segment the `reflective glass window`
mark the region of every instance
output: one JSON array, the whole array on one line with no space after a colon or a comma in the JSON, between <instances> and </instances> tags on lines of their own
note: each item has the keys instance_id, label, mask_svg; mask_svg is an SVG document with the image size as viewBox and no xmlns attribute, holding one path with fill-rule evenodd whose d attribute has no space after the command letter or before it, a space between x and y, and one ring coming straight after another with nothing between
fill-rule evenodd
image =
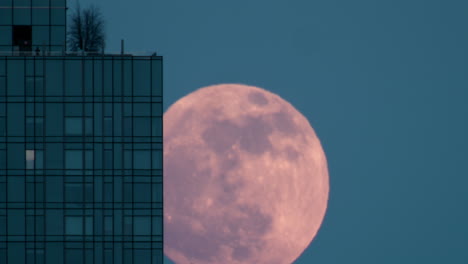
<instances>
[{"instance_id":1,"label":"reflective glass window","mask_svg":"<svg viewBox=\"0 0 468 264\"><path fill-rule=\"evenodd\" d=\"M65 15L65 9L63 8L52 8L51 11L51 25L65 25L66 20ZM55 3L56 1L57 0L53 0L52 3Z\"/></svg>"},{"instance_id":2,"label":"reflective glass window","mask_svg":"<svg viewBox=\"0 0 468 264\"><path fill-rule=\"evenodd\" d=\"M82 94L82 64L81 60L67 60L65 63L66 70L65 72L66 76L65 79L66 95L69 96L81 96ZM80 103L79 106L80 110L82 109L82 105Z\"/></svg>"},{"instance_id":3,"label":"reflective glass window","mask_svg":"<svg viewBox=\"0 0 468 264\"><path fill-rule=\"evenodd\" d=\"M49 10L51 9L45 8L35 8L32 10L33 22L32 24L37 25L48 25L49 23Z\"/></svg>"},{"instance_id":4,"label":"reflective glass window","mask_svg":"<svg viewBox=\"0 0 468 264\"><path fill-rule=\"evenodd\" d=\"M93 217L91 216L86 216L85 219L85 235L93 235Z\"/></svg>"},{"instance_id":5,"label":"reflective glass window","mask_svg":"<svg viewBox=\"0 0 468 264\"><path fill-rule=\"evenodd\" d=\"M66 216L65 219L65 234L68 235L83 235L83 217L79 216Z\"/></svg>"},{"instance_id":6,"label":"reflective glass window","mask_svg":"<svg viewBox=\"0 0 468 264\"><path fill-rule=\"evenodd\" d=\"M30 25L31 23L31 9L29 8L16 8L14 9L13 10L13 16L14 24L17 25Z\"/></svg>"},{"instance_id":7,"label":"reflective glass window","mask_svg":"<svg viewBox=\"0 0 468 264\"><path fill-rule=\"evenodd\" d=\"M133 228L134 235L150 235L151 233L151 224L150 217L148 216L135 216L133 220L133 222L134 230Z\"/></svg>"},{"instance_id":8,"label":"reflective glass window","mask_svg":"<svg viewBox=\"0 0 468 264\"><path fill-rule=\"evenodd\" d=\"M150 96L150 88L151 84L150 83L151 79L150 74L150 69L151 69L149 60L134 60L134 76L133 95L136 96Z\"/></svg>"},{"instance_id":9,"label":"reflective glass window","mask_svg":"<svg viewBox=\"0 0 468 264\"><path fill-rule=\"evenodd\" d=\"M46 73L45 71L46 77L46 96L59 96L63 95L63 62L60 60L47 60L46 63Z\"/></svg>"},{"instance_id":10,"label":"reflective glass window","mask_svg":"<svg viewBox=\"0 0 468 264\"><path fill-rule=\"evenodd\" d=\"M134 169L150 169L151 166L150 151L142 150L135 150L134 153Z\"/></svg>"},{"instance_id":11,"label":"reflective glass window","mask_svg":"<svg viewBox=\"0 0 468 264\"><path fill-rule=\"evenodd\" d=\"M77 136L82 135L83 127L83 119L78 117L68 117L66 118L65 119L65 134L69 136Z\"/></svg>"},{"instance_id":12,"label":"reflective glass window","mask_svg":"<svg viewBox=\"0 0 468 264\"><path fill-rule=\"evenodd\" d=\"M64 46L65 44L65 37L66 39L65 32L65 27L63 26L52 26L51 29L51 45ZM61 47L59 48L64 48L65 47ZM60 52L61 49L59 49Z\"/></svg>"},{"instance_id":13,"label":"reflective glass window","mask_svg":"<svg viewBox=\"0 0 468 264\"><path fill-rule=\"evenodd\" d=\"M113 224L112 217L110 216L105 216L104 219L104 234L107 235L112 235L113 233Z\"/></svg>"},{"instance_id":14,"label":"reflective glass window","mask_svg":"<svg viewBox=\"0 0 468 264\"><path fill-rule=\"evenodd\" d=\"M84 255L82 249L66 249L65 256L65 264L83 264L83 259L84 261L83 255Z\"/></svg>"},{"instance_id":15,"label":"reflective glass window","mask_svg":"<svg viewBox=\"0 0 468 264\"><path fill-rule=\"evenodd\" d=\"M142 183L134 183L134 202L151 202L151 186L150 184Z\"/></svg>"},{"instance_id":16,"label":"reflective glass window","mask_svg":"<svg viewBox=\"0 0 468 264\"><path fill-rule=\"evenodd\" d=\"M134 117L133 120L133 130L134 136L151 136L151 118L147 117Z\"/></svg>"},{"instance_id":17,"label":"reflective glass window","mask_svg":"<svg viewBox=\"0 0 468 264\"><path fill-rule=\"evenodd\" d=\"M8 178L8 201L11 202L24 202L25 200L24 194L25 184L25 178L22 176L13 176Z\"/></svg>"},{"instance_id":18,"label":"reflective glass window","mask_svg":"<svg viewBox=\"0 0 468 264\"><path fill-rule=\"evenodd\" d=\"M47 26L33 26L32 29L32 35L33 46L34 51L38 46L41 52L46 50L48 45L49 45L49 27Z\"/></svg>"},{"instance_id":19,"label":"reflective glass window","mask_svg":"<svg viewBox=\"0 0 468 264\"><path fill-rule=\"evenodd\" d=\"M35 151L33 150L26 150L26 169L34 169L35 155Z\"/></svg>"},{"instance_id":20,"label":"reflective glass window","mask_svg":"<svg viewBox=\"0 0 468 264\"><path fill-rule=\"evenodd\" d=\"M83 202L83 184L79 183L66 183L65 186L65 202L75 203L79 203Z\"/></svg>"},{"instance_id":21,"label":"reflective glass window","mask_svg":"<svg viewBox=\"0 0 468 264\"><path fill-rule=\"evenodd\" d=\"M66 150L65 153L65 168L68 169L82 169L83 167L83 151L79 150Z\"/></svg>"},{"instance_id":22,"label":"reflective glass window","mask_svg":"<svg viewBox=\"0 0 468 264\"><path fill-rule=\"evenodd\" d=\"M143 264L151 264L151 251L148 249L135 249L134 252L134 263Z\"/></svg>"},{"instance_id":23,"label":"reflective glass window","mask_svg":"<svg viewBox=\"0 0 468 264\"><path fill-rule=\"evenodd\" d=\"M0 25L11 25L12 23L12 9L4 8L6 9L0 9Z\"/></svg>"}]
</instances>

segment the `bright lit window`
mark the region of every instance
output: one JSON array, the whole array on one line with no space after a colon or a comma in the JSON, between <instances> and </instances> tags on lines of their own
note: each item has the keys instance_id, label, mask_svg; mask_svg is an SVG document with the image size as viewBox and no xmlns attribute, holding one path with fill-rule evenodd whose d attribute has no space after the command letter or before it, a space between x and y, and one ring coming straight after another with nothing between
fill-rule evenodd
<instances>
[{"instance_id":1,"label":"bright lit window","mask_svg":"<svg viewBox=\"0 0 468 264\"><path fill-rule=\"evenodd\" d=\"M26 150L26 169L34 169L35 153L35 151L33 150Z\"/></svg>"}]
</instances>

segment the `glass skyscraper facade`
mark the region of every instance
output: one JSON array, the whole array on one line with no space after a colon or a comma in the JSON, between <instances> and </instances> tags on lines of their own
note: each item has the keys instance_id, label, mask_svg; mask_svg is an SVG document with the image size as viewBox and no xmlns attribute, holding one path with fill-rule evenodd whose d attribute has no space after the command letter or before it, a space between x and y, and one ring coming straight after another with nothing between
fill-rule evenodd
<instances>
[{"instance_id":1,"label":"glass skyscraper facade","mask_svg":"<svg viewBox=\"0 0 468 264\"><path fill-rule=\"evenodd\" d=\"M98 54L90 56L66 53L66 0L0 0L0 264L56 264L98 264L102 263L143 264L163 263L162 102L162 58L158 56L141 56Z\"/></svg>"}]
</instances>

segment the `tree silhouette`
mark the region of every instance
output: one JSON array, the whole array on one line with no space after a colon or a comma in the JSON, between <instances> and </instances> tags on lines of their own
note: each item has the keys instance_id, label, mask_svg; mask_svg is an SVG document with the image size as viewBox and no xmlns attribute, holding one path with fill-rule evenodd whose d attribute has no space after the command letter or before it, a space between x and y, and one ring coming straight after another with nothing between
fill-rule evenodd
<instances>
[{"instance_id":1,"label":"tree silhouette","mask_svg":"<svg viewBox=\"0 0 468 264\"><path fill-rule=\"evenodd\" d=\"M82 10L78 3L75 12L71 16L71 22L68 34L68 39L69 49L74 52L78 51L93 52L103 52L105 47L104 19L103 19L101 11L94 5Z\"/></svg>"}]
</instances>

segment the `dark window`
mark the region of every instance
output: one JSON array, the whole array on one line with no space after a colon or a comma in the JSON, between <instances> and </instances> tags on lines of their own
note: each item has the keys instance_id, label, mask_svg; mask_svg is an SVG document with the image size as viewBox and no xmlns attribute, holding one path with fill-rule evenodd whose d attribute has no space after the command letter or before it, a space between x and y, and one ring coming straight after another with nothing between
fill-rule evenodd
<instances>
[{"instance_id":1,"label":"dark window","mask_svg":"<svg viewBox=\"0 0 468 264\"><path fill-rule=\"evenodd\" d=\"M14 26L13 27L13 44L14 46L18 46L20 51L31 51L32 49L32 26L16 25Z\"/></svg>"}]
</instances>

